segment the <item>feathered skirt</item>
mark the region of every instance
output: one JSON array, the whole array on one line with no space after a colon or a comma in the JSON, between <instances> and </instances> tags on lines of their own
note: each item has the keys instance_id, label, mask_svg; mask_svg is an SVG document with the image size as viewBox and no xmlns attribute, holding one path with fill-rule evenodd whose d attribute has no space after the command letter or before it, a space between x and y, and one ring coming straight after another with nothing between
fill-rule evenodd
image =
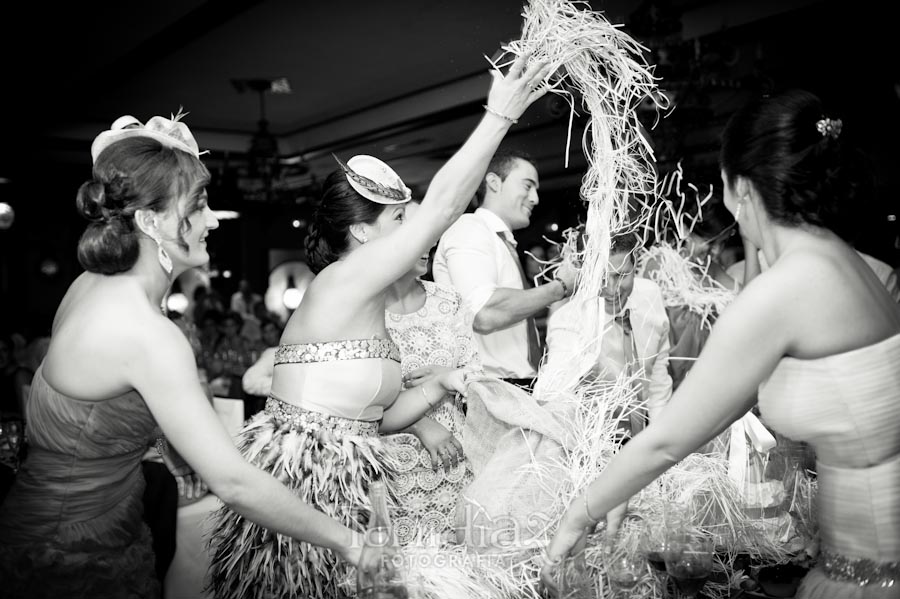
<instances>
[{"instance_id":1,"label":"feathered skirt","mask_svg":"<svg viewBox=\"0 0 900 599\"><path fill-rule=\"evenodd\" d=\"M248 461L274 476L307 503L352 529L364 531L369 512L368 488L371 482L381 478L391 470L379 436L377 423L345 419L305 410L270 397L264 409L245 424L238 437L238 448ZM353 594L353 568L329 550L279 534L271 532L223 506L213 514L213 524L209 542L211 561L208 584L216 599L308 598L329 599L346 597Z\"/></svg>"}]
</instances>

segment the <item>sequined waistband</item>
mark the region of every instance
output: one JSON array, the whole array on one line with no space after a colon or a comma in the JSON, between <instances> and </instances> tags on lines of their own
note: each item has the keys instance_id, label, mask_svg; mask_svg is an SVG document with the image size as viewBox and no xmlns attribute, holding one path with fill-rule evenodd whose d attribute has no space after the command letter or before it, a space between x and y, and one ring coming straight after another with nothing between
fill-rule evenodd
<instances>
[{"instance_id":1,"label":"sequined waistband","mask_svg":"<svg viewBox=\"0 0 900 599\"><path fill-rule=\"evenodd\" d=\"M400 356L398 347L391 339L368 339L348 340L286 345L281 345L276 349L274 361L276 365L286 363L310 363L372 358L390 359L399 362Z\"/></svg>"},{"instance_id":2,"label":"sequined waistband","mask_svg":"<svg viewBox=\"0 0 900 599\"><path fill-rule=\"evenodd\" d=\"M823 569L827 576L835 581L851 582L861 586L879 586L885 588L890 588L900 584L900 561L880 562L864 558L851 558L823 549L820 559Z\"/></svg>"},{"instance_id":3,"label":"sequined waistband","mask_svg":"<svg viewBox=\"0 0 900 599\"><path fill-rule=\"evenodd\" d=\"M286 403L273 397L269 397L266 402L265 412L280 422L290 422L294 428L314 432L321 430L326 430L334 433L338 436L350 435L357 436L377 436L379 426L378 422L356 420L334 416L308 410L301 407Z\"/></svg>"}]
</instances>

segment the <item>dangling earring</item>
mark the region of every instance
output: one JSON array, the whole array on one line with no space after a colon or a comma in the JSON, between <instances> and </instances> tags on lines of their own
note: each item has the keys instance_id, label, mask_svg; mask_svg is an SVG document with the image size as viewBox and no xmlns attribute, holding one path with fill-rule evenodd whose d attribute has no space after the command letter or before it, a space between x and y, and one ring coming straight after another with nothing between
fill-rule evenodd
<instances>
[{"instance_id":1,"label":"dangling earring","mask_svg":"<svg viewBox=\"0 0 900 599\"><path fill-rule=\"evenodd\" d=\"M161 240L158 235L151 235L151 237L156 243L158 248L157 255L158 260L161 266L166 273L167 274L171 274L173 270L173 264L171 258L161 244Z\"/></svg>"}]
</instances>

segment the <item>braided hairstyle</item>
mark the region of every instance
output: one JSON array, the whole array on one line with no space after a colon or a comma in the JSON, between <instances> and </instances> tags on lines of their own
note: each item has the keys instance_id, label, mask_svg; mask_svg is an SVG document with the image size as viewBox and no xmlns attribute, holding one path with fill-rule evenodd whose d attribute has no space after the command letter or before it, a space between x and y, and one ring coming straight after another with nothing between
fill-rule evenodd
<instances>
[{"instance_id":1,"label":"braided hairstyle","mask_svg":"<svg viewBox=\"0 0 900 599\"><path fill-rule=\"evenodd\" d=\"M93 169L93 178L80 186L76 199L77 210L90 222L79 240L77 254L79 262L87 271L110 275L129 270L136 263L139 253L139 236L134 219L135 212L140 209L162 212L167 209L172 200L208 183L210 176L205 166L195 157L183 151L168 147L153 138L137 136L117 141L109 146L98 156ZM179 225L179 245L187 251L184 235L191 228L186 214Z\"/></svg>"},{"instance_id":2,"label":"braided hairstyle","mask_svg":"<svg viewBox=\"0 0 900 599\"><path fill-rule=\"evenodd\" d=\"M753 182L772 221L785 225L806 224L828 228L842 236L846 235L846 226L853 211L849 209L862 190L866 180L864 166L858 153L850 153L840 134L820 132L818 123L830 115L826 113L819 98L811 93L801 90L789 90L779 94L762 97L750 102L732 115L724 129L719 162L730 187L739 175Z\"/></svg>"},{"instance_id":3,"label":"braided hairstyle","mask_svg":"<svg viewBox=\"0 0 900 599\"><path fill-rule=\"evenodd\" d=\"M325 181L321 200L314 212L305 241L305 249L309 268L316 274L332 263L338 260L349 247L349 226L359 223L373 224L387 206L369 200L357 193L349 184L343 171L337 170L329 174Z\"/></svg>"}]
</instances>

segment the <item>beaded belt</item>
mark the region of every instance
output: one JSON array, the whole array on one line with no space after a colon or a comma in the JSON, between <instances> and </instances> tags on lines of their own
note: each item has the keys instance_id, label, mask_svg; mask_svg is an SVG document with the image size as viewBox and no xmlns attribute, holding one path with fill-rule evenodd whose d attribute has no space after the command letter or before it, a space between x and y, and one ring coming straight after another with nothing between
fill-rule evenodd
<instances>
[{"instance_id":1,"label":"beaded belt","mask_svg":"<svg viewBox=\"0 0 900 599\"><path fill-rule=\"evenodd\" d=\"M305 409L301 407L286 403L273 397L269 397L266 402L265 412L280 422L289 422L294 428L314 432L321 430L326 430L334 433L338 436L350 435L355 436L378 436L379 422L363 421L333 416Z\"/></svg>"},{"instance_id":2,"label":"beaded belt","mask_svg":"<svg viewBox=\"0 0 900 599\"><path fill-rule=\"evenodd\" d=\"M373 358L389 359L400 362L399 349L391 339L373 339L349 340L283 345L276 349L274 362L276 365L288 363L312 363Z\"/></svg>"},{"instance_id":3,"label":"beaded belt","mask_svg":"<svg viewBox=\"0 0 900 599\"><path fill-rule=\"evenodd\" d=\"M900 561L880 562L864 558L851 558L823 549L821 562L826 575L833 580L844 582L851 582L861 586L875 585L885 588L889 588L900 583Z\"/></svg>"}]
</instances>

